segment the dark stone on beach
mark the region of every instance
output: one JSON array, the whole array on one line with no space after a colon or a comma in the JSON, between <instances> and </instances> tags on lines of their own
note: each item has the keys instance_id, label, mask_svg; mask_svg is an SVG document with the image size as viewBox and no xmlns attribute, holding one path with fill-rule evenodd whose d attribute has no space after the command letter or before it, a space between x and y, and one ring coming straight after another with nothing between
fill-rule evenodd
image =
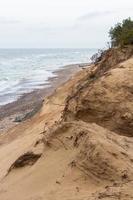
<instances>
[{"instance_id":1,"label":"dark stone on beach","mask_svg":"<svg viewBox=\"0 0 133 200\"><path fill-rule=\"evenodd\" d=\"M40 110L43 104L43 101L39 103L34 109L29 112L27 112L27 113L16 117L14 121L14 122L18 122L19 123L31 118L32 117Z\"/></svg>"},{"instance_id":2,"label":"dark stone on beach","mask_svg":"<svg viewBox=\"0 0 133 200\"><path fill-rule=\"evenodd\" d=\"M15 122L22 122L23 118L23 116L17 116L14 121Z\"/></svg>"}]
</instances>

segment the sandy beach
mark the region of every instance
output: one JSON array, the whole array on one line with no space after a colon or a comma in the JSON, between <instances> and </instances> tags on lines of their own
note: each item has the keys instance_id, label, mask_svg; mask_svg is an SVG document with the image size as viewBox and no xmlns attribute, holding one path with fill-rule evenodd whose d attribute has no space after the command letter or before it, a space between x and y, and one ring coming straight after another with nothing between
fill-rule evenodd
<instances>
[{"instance_id":1,"label":"sandy beach","mask_svg":"<svg viewBox=\"0 0 133 200\"><path fill-rule=\"evenodd\" d=\"M56 76L48 79L48 84L44 84L44 88L42 89L38 89L26 94L23 94L18 100L0 107L0 133L4 133L5 132L10 128L27 119L31 118L35 113L39 111L46 96L47 96L53 93L55 91L54 90L67 81L77 72L83 67L89 64L73 64L75 65L70 65L62 67L60 70L56 70L56 71L52 73Z\"/></svg>"}]
</instances>

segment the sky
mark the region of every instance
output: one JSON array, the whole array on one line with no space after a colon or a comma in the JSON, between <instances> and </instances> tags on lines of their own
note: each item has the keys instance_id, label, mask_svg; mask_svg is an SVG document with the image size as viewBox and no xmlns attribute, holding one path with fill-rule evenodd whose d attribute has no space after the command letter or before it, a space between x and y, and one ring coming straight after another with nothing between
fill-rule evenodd
<instances>
[{"instance_id":1,"label":"sky","mask_svg":"<svg viewBox=\"0 0 133 200\"><path fill-rule=\"evenodd\" d=\"M126 18L131 17L133 20L133 0L0 0L0 48L104 48L109 40L108 34L110 27Z\"/></svg>"}]
</instances>

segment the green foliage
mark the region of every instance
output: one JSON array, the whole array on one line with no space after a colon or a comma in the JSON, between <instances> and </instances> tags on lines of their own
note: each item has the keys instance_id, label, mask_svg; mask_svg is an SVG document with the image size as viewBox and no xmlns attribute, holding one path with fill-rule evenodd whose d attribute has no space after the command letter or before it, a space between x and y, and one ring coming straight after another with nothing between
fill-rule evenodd
<instances>
[{"instance_id":1,"label":"green foliage","mask_svg":"<svg viewBox=\"0 0 133 200\"><path fill-rule=\"evenodd\" d=\"M133 20L132 22L131 18L129 18L124 20L123 19L122 23L117 23L114 28L111 28L109 32L109 34L111 38L112 47L113 46L120 46L129 45L133 45Z\"/></svg>"}]
</instances>

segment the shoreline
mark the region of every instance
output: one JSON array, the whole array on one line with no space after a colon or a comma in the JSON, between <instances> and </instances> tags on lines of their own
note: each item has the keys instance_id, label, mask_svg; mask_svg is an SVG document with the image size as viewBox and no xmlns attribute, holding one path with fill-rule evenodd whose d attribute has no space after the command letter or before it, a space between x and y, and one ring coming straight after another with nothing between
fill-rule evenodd
<instances>
[{"instance_id":1,"label":"shoreline","mask_svg":"<svg viewBox=\"0 0 133 200\"><path fill-rule=\"evenodd\" d=\"M60 69L57 70L52 73L55 74L55 77L49 77L48 79L48 83L46 84L44 84L44 88L40 89L36 89L29 93L26 93L24 94L19 98L15 101L2 106L0 106L0 134L4 133L5 132L9 129L13 127L21 122L31 118L33 116L41 109L45 97L46 97L50 95L61 85L69 80L74 74L82 69L82 67L85 67L91 64L87 63L81 63L79 64L75 64L64 66Z\"/></svg>"}]
</instances>

